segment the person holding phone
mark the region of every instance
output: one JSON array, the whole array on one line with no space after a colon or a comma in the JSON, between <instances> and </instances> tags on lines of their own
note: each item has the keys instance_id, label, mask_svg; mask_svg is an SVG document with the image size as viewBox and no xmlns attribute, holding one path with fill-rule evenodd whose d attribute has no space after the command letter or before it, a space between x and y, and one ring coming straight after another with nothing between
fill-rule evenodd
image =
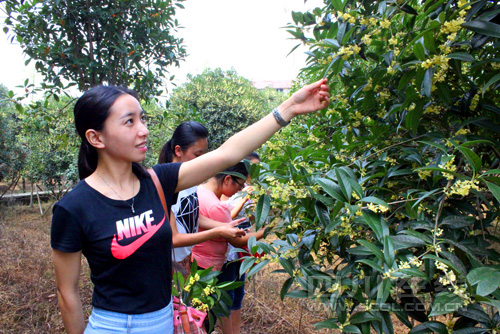
<instances>
[{"instance_id":1,"label":"person holding phone","mask_svg":"<svg viewBox=\"0 0 500 334\"><path fill-rule=\"evenodd\" d=\"M77 100L74 109L75 126L81 141L78 162L80 182L52 208L51 243L59 304L64 325L69 334L101 334L121 332L157 334L173 332L172 281L172 233L169 221L169 214L165 212L155 186L149 174L140 163L145 158L149 133L138 95L127 88L112 86L99 86L90 89ZM153 165L163 189L168 209L176 202L177 192L199 184L213 175L235 164L258 147L295 116L323 109L329 105L329 88L326 80L322 79L299 90L267 116L231 137L217 149L187 162ZM93 284L92 311L86 327L79 291L79 279L81 272L82 254L87 259Z\"/></svg>"}]
</instances>

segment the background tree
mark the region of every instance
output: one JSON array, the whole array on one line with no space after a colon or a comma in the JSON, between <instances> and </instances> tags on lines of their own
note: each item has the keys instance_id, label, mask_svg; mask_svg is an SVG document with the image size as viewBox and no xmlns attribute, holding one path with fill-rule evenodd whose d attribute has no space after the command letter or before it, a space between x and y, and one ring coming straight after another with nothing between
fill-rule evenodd
<instances>
[{"instance_id":1,"label":"background tree","mask_svg":"<svg viewBox=\"0 0 500 334\"><path fill-rule=\"evenodd\" d=\"M144 99L160 96L163 80L168 74L168 66L178 65L186 53L181 40L173 35L179 25L174 16L177 7L183 8L181 4L183 0L169 1L158 0L148 1L131 0L125 1L99 1L91 0L63 1L14 0L5 2L5 9L7 14L5 32L12 31L26 54L30 57L26 62L35 61L35 67L43 76L42 89L57 92L61 89L75 84L81 92L99 84L121 85L136 89Z\"/></svg>"},{"instance_id":2,"label":"background tree","mask_svg":"<svg viewBox=\"0 0 500 334\"><path fill-rule=\"evenodd\" d=\"M218 148L229 136L255 122L286 98L285 94L267 90L259 91L253 86L251 81L238 75L234 70L225 71L218 69L206 69L202 74L194 76L188 74L188 82L175 89L169 101L168 112L177 118L176 124L189 120L196 120L205 125L209 129L210 148Z\"/></svg>"},{"instance_id":3,"label":"background tree","mask_svg":"<svg viewBox=\"0 0 500 334\"><path fill-rule=\"evenodd\" d=\"M279 262L289 277L281 291L281 297L313 298L331 312L331 318L317 324L318 328L336 328L348 333L393 333L393 314L414 333L482 333L498 331L500 300L498 217L500 205L500 132L499 85L500 81L498 3L490 1L387 1L325 0L325 6L308 13L292 13L294 22L288 28L295 38L310 46L308 65L301 74L304 81L314 81L326 74L332 86L332 103L328 109L283 129L266 147L262 155L265 162L255 173L262 186L256 214L258 224L262 224L272 202L271 216L278 239L269 244L251 241L251 254L260 248L269 254L262 259L248 257L242 265L243 271L259 261L252 271L270 261Z\"/></svg>"},{"instance_id":4,"label":"background tree","mask_svg":"<svg viewBox=\"0 0 500 334\"><path fill-rule=\"evenodd\" d=\"M16 184L19 180L26 158L26 152L19 143L18 134L20 131L20 125L16 113L15 104L9 101L9 92L6 86L0 85L0 181L4 181L8 185L7 189ZM0 189L0 197L5 193L6 189Z\"/></svg>"}]
</instances>

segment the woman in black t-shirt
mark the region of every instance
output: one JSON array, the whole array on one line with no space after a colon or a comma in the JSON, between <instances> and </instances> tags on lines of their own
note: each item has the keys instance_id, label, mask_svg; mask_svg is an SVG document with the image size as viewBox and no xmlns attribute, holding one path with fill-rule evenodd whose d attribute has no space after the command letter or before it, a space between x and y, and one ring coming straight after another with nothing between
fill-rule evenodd
<instances>
[{"instance_id":1,"label":"woman in black t-shirt","mask_svg":"<svg viewBox=\"0 0 500 334\"><path fill-rule=\"evenodd\" d=\"M68 333L109 333L121 330L133 333L169 333L173 332L171 297L171 229L152 181L140 163L146 157L148 132L144 118L144 113L134 92L122 87L99 86L88 91L79 98L74 108L75 126L82 140L78 161L80 182L73 190L54 206L51 235L58 296L62 317ZM323 78L316 83L303 87L266 117L230 138L219 148L188 162L157 165L154 169L163 187L168 207L175 202L177 192L199 184L221 170L236 163L262 144L272 135L295 116L325 108L329 102L329 88ZM78 287L82 253L89 262L94 290L92 301L93 309L86 329Z\"/></svg>"}]
</instances>

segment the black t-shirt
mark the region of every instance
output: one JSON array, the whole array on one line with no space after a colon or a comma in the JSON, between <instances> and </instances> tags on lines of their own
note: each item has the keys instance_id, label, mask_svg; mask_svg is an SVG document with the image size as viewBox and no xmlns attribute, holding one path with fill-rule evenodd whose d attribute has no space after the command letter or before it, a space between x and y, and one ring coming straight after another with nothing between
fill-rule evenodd
<instances>
[{"instance_id":1,"label":"black t-shirt","mask_svg":"<svg viewBox=\"0 0 500 334\"><path fill-rule=\"evenodd\" d=\"M88 261L91 271L91 279L94 285L92 306L111 311L130 314L140 314L158 310L168 305L171 299L171 266L172 232L152 179L145 177L140 177L140 189L134 200L135 215L133 214L130 205L124 201L111 199L103 195L91 187L83 180L54 206L51 233L51 247L63 252L76 252L81 250ZM177 185L180 163L161 164L153 167L159 178L164 191L168 209L176 200L175 189Z\"/></svg>"}]
</instances>

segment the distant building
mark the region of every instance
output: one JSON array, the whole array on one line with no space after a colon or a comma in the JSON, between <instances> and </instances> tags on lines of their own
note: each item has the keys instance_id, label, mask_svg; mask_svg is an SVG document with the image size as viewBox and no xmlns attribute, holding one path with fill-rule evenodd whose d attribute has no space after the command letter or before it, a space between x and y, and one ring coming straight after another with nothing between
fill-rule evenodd
<instances>
[{"instance_id":1,"label":"distant building","mask_svg":"<svg viewBox=\"0 0 500 334\"><path fill-rule=\"evenodd\" d=\"M279 92L288 92L291 90L292 86L292 81L287 80L277 81L265 80L267 81L255 81L252 83L254 87L260 90L264 89L267 87L273 89L274 89Z\"/></svg>"}]
</instances>

